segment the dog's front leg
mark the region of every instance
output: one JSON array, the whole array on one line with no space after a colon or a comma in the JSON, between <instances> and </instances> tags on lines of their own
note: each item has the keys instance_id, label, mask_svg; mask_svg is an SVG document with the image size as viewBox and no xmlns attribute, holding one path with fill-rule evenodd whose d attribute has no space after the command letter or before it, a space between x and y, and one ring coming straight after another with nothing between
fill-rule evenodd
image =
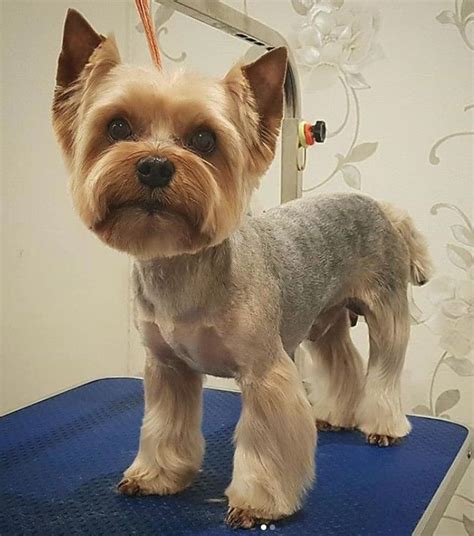
<instances>
[{"instance_id":1,"label":"dog's front leg","mask_svg":"<svg viewBox=\"0 0 474 536\"><path fill-rule=\"evenodd\" d=\"M161 337L158 327L149 323L143 323L140 328L147 348L147 359L145 371L145 412L141 430L139 451L132 465L125 471L124 476L118 487L119 491L127 495L148 494L164 495L177 493L189 486L200 468L204 452L204 441L201 431L202 395L202 377L177 358Z\"/></svg>"},{"instance_id":2,"label":"dog's front leg","mask_svg":"<svg viewBox=\"0 0 474 536\"><path fill-rule=\"evenodd\" d=\"M264 370L245 374L240 380L243 402L242 413L235 434L236 447L232 482L226 491L229 501L229 508L225 522L234 527L250 528L259 522L281 519L297 511L301 505L302 498L314 480L314 457L316 442L316 430L309 405L294 364L286 353L281 349Z\"/></svg>"}]
</instances>

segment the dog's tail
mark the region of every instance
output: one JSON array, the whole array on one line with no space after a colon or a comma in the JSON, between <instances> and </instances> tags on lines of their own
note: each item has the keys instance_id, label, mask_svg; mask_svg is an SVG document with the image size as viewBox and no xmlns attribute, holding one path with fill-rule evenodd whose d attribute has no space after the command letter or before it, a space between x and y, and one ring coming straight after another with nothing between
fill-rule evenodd
<instances>
[{"instance_id":1,"label":"dog's tail","mask_svg":"<svg viewBox=\"0 0 474 536\"><path fill-rule=\"evenodd\" d=\"M410 280L413 285L421 286L428 282L432 274L432 263L425 238L418 231L409 215L405 212L387 203L380 203L382 209L394 227L399 233L406 244L408 248L410 260Z\"/></svg>"}]
</instances>

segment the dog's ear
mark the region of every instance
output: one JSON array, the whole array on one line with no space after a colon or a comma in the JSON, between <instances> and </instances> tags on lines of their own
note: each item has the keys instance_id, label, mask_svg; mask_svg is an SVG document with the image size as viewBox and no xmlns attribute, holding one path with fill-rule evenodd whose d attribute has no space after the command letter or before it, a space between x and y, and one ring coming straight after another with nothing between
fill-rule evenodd
<instances>
[{"instance_id":1,"label":"dog's ear","mask_svg":"<svg viewBox=\"0 0 474 536\"><path fill-rule=\"evenodd\" d=\"M288 53L286 47L279 47L268 52L252 63L242 67L243 73L249 84L255 100L261 123L265 126L270 128L275 126L279 127L282 117L283 112L284 84L286 75L288 58Z\"/></svg>"},{"instance_id":2,"label":"dog's ear","mask_svg":"<svg viewBox=\"0 0 474 536\"><path fill-rule=\"evenodd\" d=\"M248 102L248 92L250 89L251 97L259 117L259 123L265 127L279 127L282 118L283 110L284 88L288 59L288 53L286 47L280 47L267 52L255 61L246 65L238 64L231 68L224 80L230 93L241 102Z\"/></svg>"},{"instance_id":3,"label":"dog's ear","mask_svg":"<svg viewBox=\"0 0 474 536\"><path fill-rule=\"evenodd\" d=\"M56 78L57 86L64 88L70 85L78 79L88 66L87 74L96 70L98 74L104 74L112 67L120 62L120 57L113 37L106 37L97 33L80 13L73 9L69 9L66 16L63 33L62 49L59 55Z\"/></svg>"},{"instance_id":4,"label":"dog's ear","mask_svg":"<svg viewBox=\"0 0 474 536\"><path fill-rule=\"evenodd\" d=\"M283 114L284 90L288 59L288 53L286 47L279 47L268 52L252 63L246 65L238 64L231 69L224 79L225 86L234 104L231 109L232 116L248 148L248 156L246 160L248 173L258 178L264 173L273 159L282 118Z\"/></svg>"},{"instance_id":5,"label":"dog's ear","mask_svg":"<svg viewBox=\"0 0 474 536\"><path fill-rule=\"evenodd\" d=\"M94 93L96 87L107 73L120 62L120 57L113 37L106 37L97 33L79 12L73 9L69 9L65 20L62 47L59 57L56 78L56 86L53 103L53 125L66 157L71 157L74 134L77 129L76 120L79 106L85 95Z\"/></svg>"},{"instance_id":6,"label":"dog's ear","mask_svg":"<svg viewBox=\"0 0 474 536\"><path fill-rule=\"evenodd\" d=\"M63 87L67 86L76 80L84 68L95 49L105 40L105 37L98 34L78 11L70 8L67 13L64 26L63 34L62 49L59 57L57 70L56 81L58 85Z\"/></svg>"}]
</instances>

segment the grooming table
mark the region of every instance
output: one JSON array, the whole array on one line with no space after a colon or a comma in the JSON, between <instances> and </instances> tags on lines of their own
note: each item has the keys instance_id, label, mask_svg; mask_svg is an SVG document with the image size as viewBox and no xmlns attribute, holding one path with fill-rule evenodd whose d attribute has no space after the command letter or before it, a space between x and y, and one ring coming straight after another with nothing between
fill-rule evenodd
<instances>
[{"instance_id":1,"label":"grooming table","mask_svg":"<svg viewBox=\"0 0 474 536\"><path fill-rule=\"evenodd\" d=\"M241 409L240 394L206 389L204 395L204 411L203 428L207 446L204 467L192 487L177 496L124 497L118 494L114 488L136 453L143 408L142 380L130 378L111 378L90 382L0 418L0 535L6 535L164 535L219 535L237 533L224 525L223 520L226 509L223 493L231 477L233 451L232 436ZM317 485L309 494L303 510L286 520L253 529L253 533L265 530L287 535L388 535L431 534L467 466L470 446L469 430L463 426L441 420L421 417L410 417L414 430L400 445L384 449L368 445L358 432L320 432L317 454Z\"/></svg>"}]
</instances>

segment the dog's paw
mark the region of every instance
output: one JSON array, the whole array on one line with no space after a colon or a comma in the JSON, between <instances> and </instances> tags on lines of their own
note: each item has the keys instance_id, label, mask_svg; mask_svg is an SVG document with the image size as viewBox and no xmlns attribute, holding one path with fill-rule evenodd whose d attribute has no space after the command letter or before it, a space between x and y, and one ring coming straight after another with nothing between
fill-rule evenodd
<instances>
[{"instance_id":1,"label":"dog's paw","mask_svg":"<svg viewBox=\"0 0 474 536\"><path fill-rule=\"evenodd\" d=\"M122 494L132 496L141 495L143 494L140 486L137 480L132 478L123 478L117 486L117 490Z\"/></svg>"},{"instance_id":2,"label":"dog's paw","mask_svg":"<svg viewBox=\"0 0 474 536\"><path fill-rule=\"evenodd\" d=\"M189 486L191 482L188 481L176 483L172 483L158 477L154 479L146 479L134 476L125 476L116 487L119 493L130 496L155 495L171 495L181 492Z\"/></svg>"},{"instance_id":3,"label":"dog's paw","mask_svg":"<svg viewBox=\"0 0 474 536\"><path fill-rule=\"evenodd\" d=\"M316 426L319 431L328 432L336 432L344 430L352 430L355 428L352 426L342 426L334 425L327 421L319 419L316 419Z\"/></svg>"},{"instance_id":4,"label":"dog's paw","mask_svg":"<svg viewBox=\"0 0 474 536\"><path fill-rule=\"evenodd\" d=\"M331 431L339 431L343 429L342 427L336 426L331 425L330 423L324 420L322 420L316 419L316 426L319 431L324 431L322 432Z\"/></svg>"},{"instance_id":5,"label":"dog's paw","mask_svg":"<svg viewBox=\"0 0 474 536\"><path fill-rule=\"evenodd\" d=\"M231 528L236 529L240 528L247 529L253 528L256 525L268 522L270 520L264 518L256 512L250 509L245 509L234 507L229 507L228 511L225 518L225 521Z\"/></svg>"},{"instance_id":6,"label":"dog's paw","mask_svg":"<svg viewBox=\"0 0 474 536\"><path fill-rule=\"evenodd\" d=\"M368 443L372 445L376 445L380 447L387 447L395 444L399 442L401 438L380 434L368 434L366 435Z\"/></svg>"}]
</instances>

